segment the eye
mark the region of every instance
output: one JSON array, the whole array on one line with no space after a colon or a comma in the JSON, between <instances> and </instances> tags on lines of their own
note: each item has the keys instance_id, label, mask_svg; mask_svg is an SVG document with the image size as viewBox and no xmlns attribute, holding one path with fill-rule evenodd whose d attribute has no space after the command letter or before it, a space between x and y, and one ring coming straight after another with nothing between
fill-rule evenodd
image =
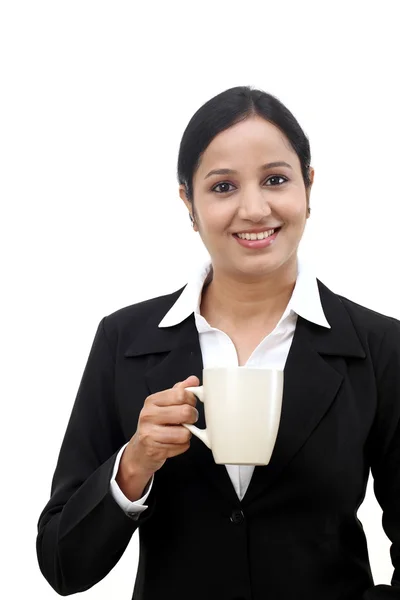
<instances>
[{"instance_id":1,"label":"eye","mask_svg":"<svg viewBox=\"0 0 400 600\"><path fill-rule=\"evenodd\" d=\"M279 175L272 175L274 176L270 176L266 181L270 181L276 179L274 180L278 179L283 180L283 182L284 184L287 180L288 179L284 177ZM272 186L275 187L276 187L276 185ZM279 184L277 185L281 185L283 184Z\"/></svg>"},{"instance_id":2,"label":"eye","mask_svg":"<svg viewBox=\"0 0 400 600\"><path fill-rule=\"evenodd\" d=\"M221 190L223 191L218 191L217 188L221 186L228 186L233 185L227 182L220 182L220 183L213 187L211 191L214 191L218 193L219 194L226 193L231 190L225 189Z\"/></svg>"},{"instance_id":3,"label":"eye","mask_svg":"<svg viewBox=\"0 0 400 600\"><path fill-rule=\"evenodd\" d=\"M279 187L288 181L288 179L287 178L280 175L272 175L267 178L266 182L272 181L275 180L281 180L281 183L278 183L267 185L267 187ZM228 187L234 185L227 182L220 182L211 189L211 191L215 191L216 193L221 194L227 193L232 190L226 189L219 190L216 188L224 186Z\"/></svg>"}]
</instances>

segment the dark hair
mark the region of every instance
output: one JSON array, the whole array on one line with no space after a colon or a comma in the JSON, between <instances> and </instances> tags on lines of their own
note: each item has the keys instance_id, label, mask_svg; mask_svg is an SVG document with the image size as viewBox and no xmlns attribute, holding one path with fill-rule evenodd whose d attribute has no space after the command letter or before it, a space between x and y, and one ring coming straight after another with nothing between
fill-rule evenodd
<instances>
[{"instance_id":1,"label":"dark hair","mask_svg":"<svg viewBox=\"0 0 400 600\"><path fill-rule=\"evenodd\" d=\"M193 203L193 177L199 165L203 153L216 135L237 123L255 115L259 115L276 126L285 134L294 150L299 157L303 178L306 188L310 187L309 170L311 157L308 138L293 115L276 97L261 90L254 89L250 86L238 86L226 90L212 98L199 108L190 120L182 136L179 150L177 172L178 182L185 185L188 200Z\"/></svg>"}]
</instances>

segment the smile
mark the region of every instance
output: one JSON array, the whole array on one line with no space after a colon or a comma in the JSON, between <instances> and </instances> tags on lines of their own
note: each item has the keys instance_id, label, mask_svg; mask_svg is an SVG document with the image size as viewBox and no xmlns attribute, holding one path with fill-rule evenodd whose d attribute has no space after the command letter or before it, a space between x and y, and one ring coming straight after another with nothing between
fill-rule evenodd
<instances>
[{"instance_id":1,"label":"smile","mask_svg":"<svg viewBox=\"0 0 400 600\"><path fill-rule=\"evenodd\" d=\"M275 228L275 229L266 230L266 231L258 233L239 233L235 234L241 239L252 240L260 240L269 237L274 234L274 232L279 228Z\"/></svg>"},{"instance_id":2,"label":"smile","mask_svg":"<svg viewBox=\"0 0 400 600\"><path fill-rule=\"evenodd\" d=\"M240 245L247 248L252 249L258 249L265 248L272 245L275 241L281 229L281 227L273 229L267 230L265 232L255 233L236 233L232 235Z\"/></svg>"}]
</instances>

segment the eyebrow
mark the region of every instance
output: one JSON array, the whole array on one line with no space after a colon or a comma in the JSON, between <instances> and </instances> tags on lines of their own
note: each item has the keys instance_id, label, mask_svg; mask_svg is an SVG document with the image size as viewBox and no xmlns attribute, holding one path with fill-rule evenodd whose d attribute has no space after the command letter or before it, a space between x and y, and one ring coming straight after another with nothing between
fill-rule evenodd
<instances>
[{"instance_id":1,"label":"eyebrow","mask_svg":"<svg viewBox=\"0 0 400 600\"><path fill-rule=\"evenodd\" d=\"M285 166L292 170L292 166L284 161L276 161L274 162L266 163L259 168L260 171L270 168ZM212 175L218 175L237 174L236 170L225 168L220 169L212 170L205 176L204 180Z\"/></svg>"}]
</instances>

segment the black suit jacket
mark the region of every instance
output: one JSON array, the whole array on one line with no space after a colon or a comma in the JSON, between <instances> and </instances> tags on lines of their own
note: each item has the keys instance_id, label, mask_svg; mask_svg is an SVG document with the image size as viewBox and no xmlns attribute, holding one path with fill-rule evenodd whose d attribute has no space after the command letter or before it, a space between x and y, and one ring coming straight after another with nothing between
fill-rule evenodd
<instances>
[{"instance_id":1,"label":"black suit jacket","mask_svg":"<svg viewBox=\"0 0 400 600\"><path fill-rule=\"evenodd\" d=\"M158 329L158 324L183 290L120 309L99 323L62 444L52 483L51 498L38 519L37 554L42 574L59 594L67 595L86 590L105 577L121 557L137 527L140 535L140 558L133 597L137 600L377 600L400 597L400 322L338 296L318 281L323 308L332 329L323 328L299 317L285 368L283 406L277 442L269 466L256 467L247 492L240 503L224 466L214 464L211 452L194 436L189 451L168 461L156 474L147 509L137 521L124 514L110 493L110 480L117 453L133 434L146 396L170 387L194 373L202 381L202 357L193 314L178 326ZM374 585L369 564L366 541L357 511L364 497L370 468L373 475L376 496L383 510L383 526L390 540L394 573L392 585ZM198 402L200 428L205 426L202 404Z\"/></svg>"}]
</instances>

